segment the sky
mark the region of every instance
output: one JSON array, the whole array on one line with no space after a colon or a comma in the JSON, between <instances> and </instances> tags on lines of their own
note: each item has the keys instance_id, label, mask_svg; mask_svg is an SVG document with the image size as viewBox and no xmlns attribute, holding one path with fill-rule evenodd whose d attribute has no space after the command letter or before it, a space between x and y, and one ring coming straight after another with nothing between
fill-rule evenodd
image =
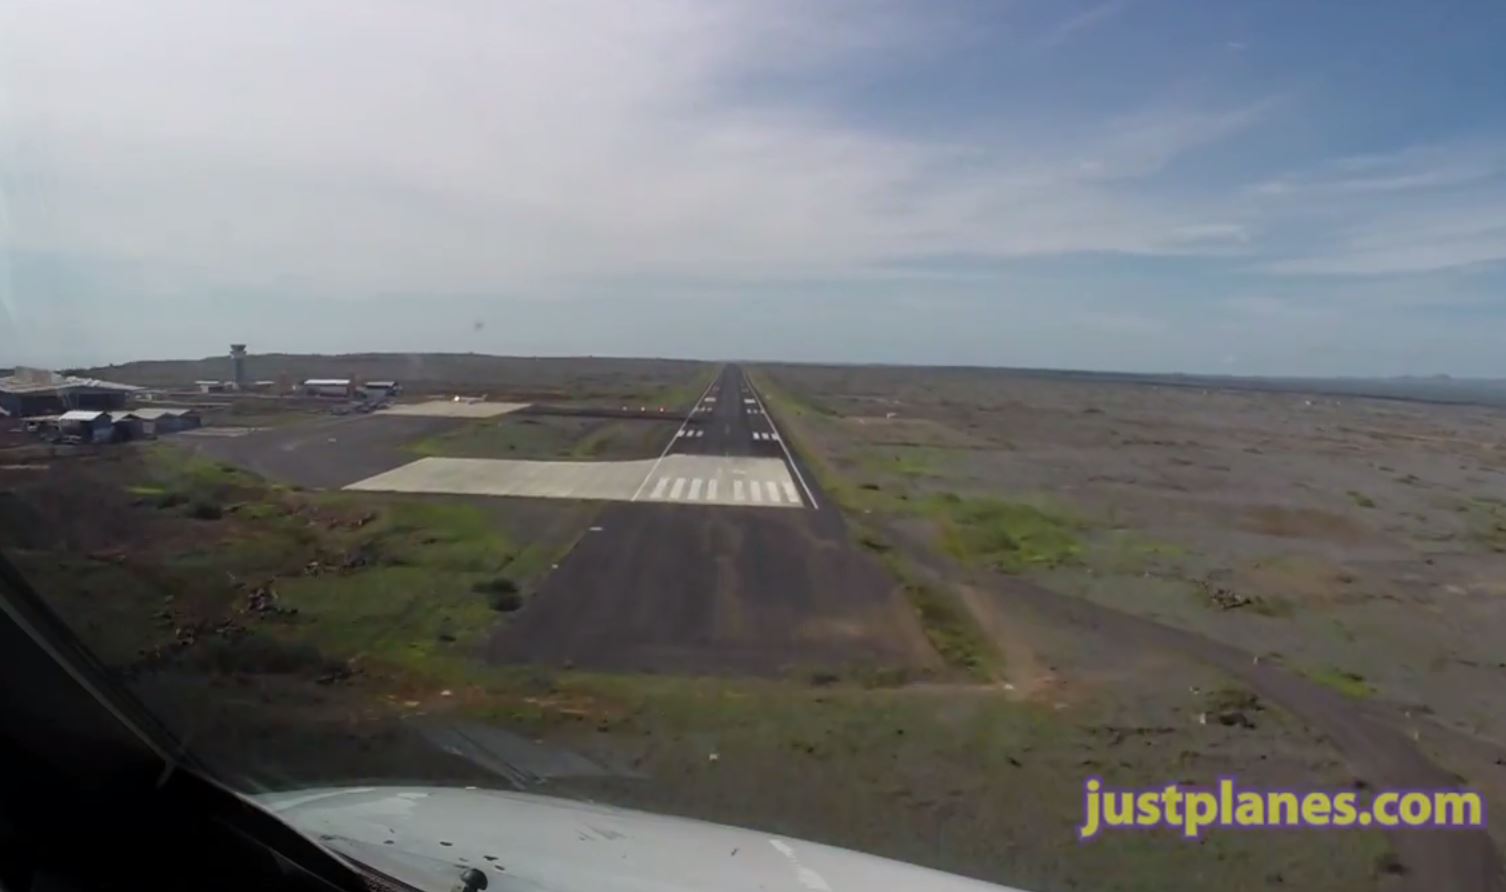
<instances>
[{"instance_id":1,"label":"sky","mask_svg":"<svg viewBox=\"0 0 1506 892\"><path fill-rule=\"evenodd\" d=\"M723 359L962 364L1243 374L1506 376L1506 5L1495 1L1088 0L258 0L254 2L13 0L0 4L0 363L58 366L219 354L234 340L256 352L463 351L523 355L641 355Z\"/></svg>"}]
</instances>

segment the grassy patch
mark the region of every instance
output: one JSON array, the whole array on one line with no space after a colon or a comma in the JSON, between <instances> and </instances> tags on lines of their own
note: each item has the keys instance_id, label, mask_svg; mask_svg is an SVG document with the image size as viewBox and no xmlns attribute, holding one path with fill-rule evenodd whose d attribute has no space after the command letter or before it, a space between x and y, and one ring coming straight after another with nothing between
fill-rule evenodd
<instances>
[{"instance_id":1,"label":"grassy patch","mask_svg":"<svg viewBox=\"0 0 1506 892\"><path fill-rule=\"evenodd\" d=\"M1166 561L1172 561L1185 557L1187 553L1184 547L1151 539L1129 530L1116 529L1106 531L1090 539L1084 551L1084 559L1098 569L1106 572L1134 574L1141 573Z\"/></svg>"},{"instance_id":2,"label":"grassy patch","mask_svg":"<svg viewBox=\"0 0 1506 892\"><path fill-rule=\"evenodd\" d=\"M479 643L494 621L494 615L484 599L472 591L466 581L422 567L380 567L352 574L299 578L280 582L278 592L283 603L300 611L296 631L330 653L346 657L373 658L405 668L422 671L436 658L459 655L456 648Z\"/></svg>"},{"instance_id":3,"label":"grassy patch","mask_svg":"<svg viewBox=\"0 0 1506 892\"><path fill-rule=\"evenodd\" d=\"M932 646L948 665L981 679L993 678L998 667L999 656L991 641L979 627L974 617L955 596L921 579L904 557L884 546L881 537L869 530L859 532L859 540L878 553L879 558L892 577L900 582L904 595L915 611L923 632Z\"/></svg>"},{"instance_id":4,"label":"grassy patch","mask_svg":"<svg viewBox=\"0 0 1506 892\"><path fill-rule=\"evenodd\" d=\"M966 561L984 563L1006 572L1016 573L1035 568L1050 568L1075 560L1082 550L1073 523L1031 505L986 498L965 498L949 493L925 501L923 509L941 524L943 547L954 556Z\"/></svg>"},{"instance_id":5,"label":"grassy patch","mask_svg":"<svg viewBox=\"0 0 1506 892\"><path fill-rule=\"evenodd\" d=\"M671 432L662 422L650 420L606 420L569 416L542 416L510 415L499 419L471 423L443 433L418 440L406 447L412 453L428 457L456 457L531 460L600 460L644 457L654 455Z\"/></svg>"},{"instance_id":6,"label":"grassy patch","mask_svg":"<svg viewBox=\"0 0 1506 892\"><path fill-rule=\"evenodd\" d=\"M229 505L248 495L257 493L264 487L258 478L231 465L211 461L162 444L154 444L144 451L147 480L125 486L127 492L160 509L173 510L196 519L215 520L222 516Z\"/></svg>"},{"instance_id":7,"label":"grassy patch","mask_svg":"<svg viewBox=\"0 0 1506 892\"><path fill-rule=\"evenodd\" d=\"M1347 493L1351 500L1359 507L1368 509L1377 507L1375 501L1363 493L1355 490L1349 490Z\"/></svg>"},{"instance_id":8,"label":"grassy patch","mask_svg":"<svg viewBox=\"0 0 1506 892\"><path fill-rule=\"evenodd\" d=\"M985 677L990 647L970 615L954 598L924 583L909 582L904 584L904 593L917 612L922 628L933 647L949 665Z\"/></svg>"},{"instance_id":9,"label":"grassy patch","mask_svg":"<svg viewBox=\"0 0 1506 892\"><path fill-rule=\"evenodd\" d=\"M896 446L885 448L881 451L867 452L860 460L860 466L870 474L892 474L912 478L936 476L938 472L938 450L931 447L917 446Z\"/></svg>"},{"instance_id":10,"label":"grassy patch","mask_svg":"<svg viewBox=\"0 0 1506 892\"><path fill-rule=\"evenodd\" d=\"M175 625L231 622L251 631L251 636L204 639L178 655L184 664L228 671L272 672L262 664L322 670L323 662L358 658L368 667L381 666L402 676L462 680L484 670L474 658L476 647L505 616L525 603L527 582L557 559L558 544L517 545L484 507L451 499L346 493L295 493L233 468L197 459L170 448L152 451L138 478L126 485L138 509L176 516L159 552L150 558L155 570L148 586L120 567L88 564L70 576L80 610L101 634L87 636L91 642L104 641L112 664L130 663L138 652L169 643ZM247 607L261 597L274 608L257 613Z\"/></svg>"},{"instance_id":11,"label":"grassy patch","mask_svg":"<svg viewBox=\"0 0 1506 892\"><path fill-rule=\"evenodd\" d=\"M403 500L386 504L376 520L357 537L359 543L366 546L379 563L418 567L430 570L469 573L495 573L507 566L517 550L480 509L471 505L437 500Z\"/></svg>"},{"instance_id":12,"label":"grassy patch","mask_svg":"<svg viewBox=\"0 0 1506 892\"><path fill-rule=\"evenodd\" d=\"M1498 500L1485 497L1477 497L1461 504L1460 509L1467 517L1470 535L1477 543L1494 552L1506 552L1506 504Z\"/></svg>"},{"instance_id":13,"label":"grassy patch","mask_svg":"<svg viewBox=\"0 0 1506 892\"><path fill-rule=\"evenodd\" d=\"M407 445L407 451L426 457L501 458L526 459L556 458L567 454L578 439L586 433L595 422L589 419L556 416L540 417L508 415L499 418L469 423L443 433L423 438Z\"/></svg>"},{"instance_id":14,"label":"grassy patch","mask_svg":"<svg viewBox=\"0 0 1506 892\"><path fill-rule=\"evenodd\" d=\"M1374 695L1374 688L1360 674L1330 666L1303 670L1303 674L1310 679L1347 696L1360 699L1368 698Z\"/></svg>"}]
</instances>

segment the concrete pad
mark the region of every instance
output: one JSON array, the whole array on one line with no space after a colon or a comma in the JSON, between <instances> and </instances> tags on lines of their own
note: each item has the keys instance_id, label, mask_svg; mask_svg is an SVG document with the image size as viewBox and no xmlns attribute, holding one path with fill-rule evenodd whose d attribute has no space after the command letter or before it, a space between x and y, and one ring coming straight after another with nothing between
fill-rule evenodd
<instances>
[{"instance_id":1,"label":"concrete pad","mask_svg":"<svg viewBox=\"0 0 1506 892\"><path fill-rule=\"evenodd\" d=\"M650 460L618 462L556 462L432 457L422 459L350 485L345 489L362 490L581 499L630 500L654 462Z\"/></svg>"},{"instance_id":2,"label":"concrete pad","mask_svg":"<svg viewBox=\"0 0 1506 892\"><path fill-rule=\"evenodd\" d=\"M711 505L796 508L804 506L783 461L773 458L728 457L674 454L662 459L612 462L565 462L451 458L424 458L344 487L353 490L629 501L633 500Z\"/></svg>"},{"instance_id":3,"label":"concrete pad","mask_svg":"<svg viewBox=\"0 0 1506 892\"><path fill-rule=\"evenodd\" d=\"M495 417L514 412L530 405L525 403L455 401L451 400L432 400L426 402L407 404L399 404L372 414L383 415L414 416L481 419Z\"/></svg>"}]
</instances>

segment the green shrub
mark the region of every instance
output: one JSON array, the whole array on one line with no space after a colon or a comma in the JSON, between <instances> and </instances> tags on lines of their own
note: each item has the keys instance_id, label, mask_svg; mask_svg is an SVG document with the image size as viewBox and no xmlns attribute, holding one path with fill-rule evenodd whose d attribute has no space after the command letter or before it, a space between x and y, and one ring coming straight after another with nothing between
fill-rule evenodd
<instances>
[{"instance_id":1,"label":"green shrub","mask_svg":"<svg viewBox=\"0 0 1506 892\"><path fill-rule=\"evenodd\" d=\"M492 609L501 612L509 612L517 610L522 606L523 600L516 583L508 577L499 576L473 584L473 590L487 596L487 602Z\"/></svg>"},{"instance_id":2,"label":"green shrub","mask_svg":"<svg viewBox=\"0 0 1506 892\"><path fill-rule=\"evenodd\" d=\"M221 518L224 512L222 506L215 502L205 499L199 499L192 502L187 511L190 517L203 520L213 520Z\"/></svg>"},{"instance_id":3,"label":"green shrub","mask_svg":"<svg viewBox=\"0 0 1506 892\"><path fill-rule=\"evenodd\" d=\"M192 649L189 661L209 671L218 673L291 674L319 675L337 667L338 663L329 659L314 645L302 642L289 642L264 634L252 633L235 640L212 638L202 640L198 647Z\"/></svg>"}]
</instances>

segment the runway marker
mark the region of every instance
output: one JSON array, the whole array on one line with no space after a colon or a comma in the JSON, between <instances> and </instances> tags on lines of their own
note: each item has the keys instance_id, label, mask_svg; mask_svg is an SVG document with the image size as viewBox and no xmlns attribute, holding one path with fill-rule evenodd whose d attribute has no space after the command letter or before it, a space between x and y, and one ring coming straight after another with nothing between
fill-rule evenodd
<instances>
[{"instance_id":1,"label":"runway marker","mask_svg":"<svg viewBox=\"0 0 1506 892\"><path fill-rule=\"evenodd\" d=\"M789 481L783 481L782 486L787 497L790 502L799 504L800 500L793 483Z\"/></svg>"},{"instance_id":2,"label":"runway marker","mask_svg":"<svg viewBox=\"0 0 1506 892\"><path fill-rule=\"evenodd\" d=\"M678 501L680 497L686 481L683 477L675 478L669 493L669 500L674 501Z\"/></svg>"},{"instance_id":3,"label":"runway marker","mask_svg":"<svg viewBox=\"0 0 1506 892\"><path fill-rule=\"evenodd\" d=\"M744 481L739 479L734 481L734 501L741 502L745 500L744 487Z\"/></svg>"},{"instance_id":4,"label":"runway marker","mask_svg":"<svg viewBox=\"0 0 1506 892\"><path fill-rule=\"evenodd\" d=\"M660 477L650 495L650 499L657 500L661 499L669 481L668 477Z\"/></svg>"},{"instance_id":5,"label":"runway marker","mask_svg":"<svg viewBox=\"0 0 1506 892\"><path fill-rule=\"evenodd\" d=\"M677 430L676 436L667 441L661 453L633 494L630 501L637 501L644 487L654 475L663 460L675 443L679 435ZM695 410L691 410L682 421L679 431L683 431L688 423ZM716 385L717 378L714 378L702 395L703 399ZM697 403L702 402L698 399Z\"/></svg>"},{"instance_id":6,"label":"runway marker","mask_svg":"<svg viewBox=\"0 0 1506 892\"><path fill-rule=\"evenodd\" d=\"M687 497L687 501L698 501L703 482L702 478L694 478L691 483Z\"/></svg>"},{"instance_id":7,"label":"runway marker","mask_svg":"<svg viewBox=\"0 0 1506 892\"><path fill-rule=\"evenodd\" d=\"M716 478L711 478L708 482L707 486L706 497L706 501L715 501L717 497L718 479Z\"/></svg>"},{"instance_id":8,"label":"runway marker","mask_svg":"<svg viewBox=\"0 0 1506 892\"><path fill-rule=\"evenodd\" d=\"M767 481L765 485L768 491L770 501L774 503L780 503L781 499L777 482L773 481Z\"/></svg>"},{"instance_id":9,"label":"runway marker","mask_svg":"<svg viewBox=\"0 0 1506 892\"><path fill-rule=\"evenodd\" d=\"M750 481L750 491L751 501L755 503L762 503L763 500L762 489L759 481Z\"/></svg>"},{"instance_id":10,"label":"runway marker","mask_svg":"<svg viewBox=\"0 0 1506 892\"><path fill-rule=\"evenodd\" d=\"M788 466L799 482L807 497L809 507L813 510L818 509L818 503L811 489L804 479L787 446L779 435L777 426L770 415L769 423L785 455ZM764 407L761 400L749 385L749 390L759 401L759 406Z\"/></svg>"}]
</instances>

